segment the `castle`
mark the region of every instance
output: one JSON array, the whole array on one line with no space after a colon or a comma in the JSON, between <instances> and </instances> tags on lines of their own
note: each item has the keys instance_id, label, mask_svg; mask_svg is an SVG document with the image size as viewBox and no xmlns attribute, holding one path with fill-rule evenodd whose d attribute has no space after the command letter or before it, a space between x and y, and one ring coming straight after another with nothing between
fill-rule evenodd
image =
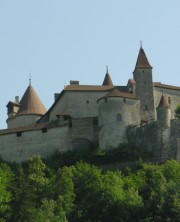
<instances>
[{"instance_id":1,"label":"castle","mask_svg":"<svg viewBox=\"0 0 180 222\"><path fill-rule=\"evenodd\" d=\"M175 159L180 160L180 120L174 118L174 114L177 104L180 104L180 87L163 84L159 82L153 82L152 75L152 68L141 45L133 74L133 79L129 79L126 86L115 86L111 79L108 68L102 85L80 85L78 81L70 81L70 85L65 86L61 93L55 95L55 100L51 107L47 111L31 85L29 85L20 101L19 97L15 97L15 102L10 101L7 105L8 118L7 119L7 129L0 130L0 154L3 160L21 162L28 159L32 155L38 154L44 157L48 157L57 150L61 152L68 150L81 149L89 149L94 146L98 146L107 149L118 146L119 143L128 142L152 152L158 160Z\"/></svg>"}]
</instances>

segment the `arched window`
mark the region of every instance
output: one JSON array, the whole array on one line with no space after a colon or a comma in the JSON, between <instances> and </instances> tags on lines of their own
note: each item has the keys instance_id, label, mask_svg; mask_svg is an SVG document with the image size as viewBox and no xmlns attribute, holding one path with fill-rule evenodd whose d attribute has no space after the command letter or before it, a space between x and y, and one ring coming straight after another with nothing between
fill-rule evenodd
<instances>
[{"instance_id":1,"label":"arched window","mask_svg":"<svg viewBox=\"0 0 180 222\"><path fill-rule=\"evenodd\" d=\"M116 121L118 122L122 121L122 117L120 113L117 113L116 116Z\"/></svg>"}]
</instances>

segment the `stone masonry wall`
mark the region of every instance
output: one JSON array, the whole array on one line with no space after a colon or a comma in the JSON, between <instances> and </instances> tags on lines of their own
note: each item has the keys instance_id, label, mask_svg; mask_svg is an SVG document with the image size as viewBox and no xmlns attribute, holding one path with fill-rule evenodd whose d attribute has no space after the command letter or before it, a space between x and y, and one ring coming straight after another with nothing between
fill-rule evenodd
<instances>
[{"instance_id":1,"label":"stone masonry wall","mask_svg":"<svg viewBox=\"0 0 180 222\"><path fill-rule=\"evenodd\" d=\"M87 148L91 148L98 145L97 136L97 124L93 124L94 120L93 118L89 118L85 119L73 119L70 127L68 121L67 121L61 126L47 129L47 132L43 132L42 130L38 130L22 132L21 136L17 136L17 133L6 134L0 136L0 154L3 159L10 162L21 162L27 160L31 156L38 154L42 157L47 157L51 155L56 151L63 152L72 149Z\"/></svg>"},{"instance_id":2,"label":"stone masonry wall","mask_svg":"<svg viewBox=\"0 0 180 222\"><path fill-rule=\"evenodd\" d=\"M126 128L127 125L131 124L135 125L140 123L139 108L139 100L135 100L126 98L124 102L124 98L116 97L109 97L111 98L107 98L107 100L103 99L99 101L99 144L101 148L106 148L106 149L114 147L117 147L119 143L122 143L127 141Z\"/></svg>"},{"instance_id":3,"label":"stone masonry wall","mask_svg":"<svg viewBox=\"0 0 180 222\"><path fill-rule=\"evenodd\" d=\"M161 142L158 133L158 129L157 122L153 122L153 123L135 126L131 126L127 127L127 132L128 142L135 145L135 146L143 148L149 152L151 152L155 155L154 156L155 159L161 157L162 150L161 149Z\"/></svg>"}]
</instances>

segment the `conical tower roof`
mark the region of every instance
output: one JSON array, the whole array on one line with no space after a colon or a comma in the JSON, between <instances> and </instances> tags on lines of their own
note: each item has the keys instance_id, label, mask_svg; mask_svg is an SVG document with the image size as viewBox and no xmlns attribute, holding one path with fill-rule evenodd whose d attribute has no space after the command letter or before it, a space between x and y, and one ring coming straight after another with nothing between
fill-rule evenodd
<instances>
[{"instance_id":1,"label":"conical tower roof","mask_svg":"<svg viewBox=\"0 0 180 222\"><path fill-rule=\"evenodd\" d=\"M158 108L162 107L166 107L169 108L170 107L168 102L165 96L163 94L160 101L160 102L158 106Z\"/></svg>"},{"instance_id":2,"label":"conical tower roof","mask_svg":"<svg viewBox=\"0 0 180 222\"><path fill-rule=\"evenodd\" d=\"M145 53L142 47L140 47L140 48L136 64L135 68L152 68L152 67L149 62Z\"/></svg>"},{"instance_id":3,"label":"conical tower roof","mask_svg":"<svg viewBox=\"0 0 180 222\"><path fill-rule=\"evenodd\" d=\"M20 102L20 108L17 114L36 114L41 115L45 114L46 110L46 109L40 99L31 85L29 85L24 94Z\"/></svg>"},{"instance_id":4,"label":"conical tower roof","mask_svg":"<svg viewBox=\"0 0 180 222\"><path fill-rule=\"evenodd\" d=\"M103 85L113 86L113 83L111 79L110 75L108 71L108 67L107 70L102 86Z\"/></svg>"}]
</instances>

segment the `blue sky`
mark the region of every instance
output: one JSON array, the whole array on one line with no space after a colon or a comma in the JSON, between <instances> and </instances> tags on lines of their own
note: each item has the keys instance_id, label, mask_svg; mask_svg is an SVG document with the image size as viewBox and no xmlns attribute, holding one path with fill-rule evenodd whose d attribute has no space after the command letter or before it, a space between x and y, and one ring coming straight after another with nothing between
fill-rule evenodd
<instances>
[{"instance_id":1,"label":"blue sky","mask_svg":"<svg viewBox=\"0 0 180 222\"><path fill-rule=\"evenodd\" d=\"M65 85L69 84L69 80L79 80L81 84L87 84L97 85L102 84L106 70L106 66L109 65L109 72L115 85L126 85L129 78L132 78L132 74L136 61L140 45L140 40L142 40L144 49L151 65L153 66L153 79L168 84L180 86L180 79L178 78L180 71L179 67L180 63L180 0L152 0L150 1L142 0L54 0L0 0L0 73L1 77L0 98L0 128L6 128L7 113L6 106L9 101L14 101L14 98L17 94L21 98L29 83L29 76L31 72L32 85L48 110L54 100L54 93L62 90Z\"/></svg>"}]
</instances>

